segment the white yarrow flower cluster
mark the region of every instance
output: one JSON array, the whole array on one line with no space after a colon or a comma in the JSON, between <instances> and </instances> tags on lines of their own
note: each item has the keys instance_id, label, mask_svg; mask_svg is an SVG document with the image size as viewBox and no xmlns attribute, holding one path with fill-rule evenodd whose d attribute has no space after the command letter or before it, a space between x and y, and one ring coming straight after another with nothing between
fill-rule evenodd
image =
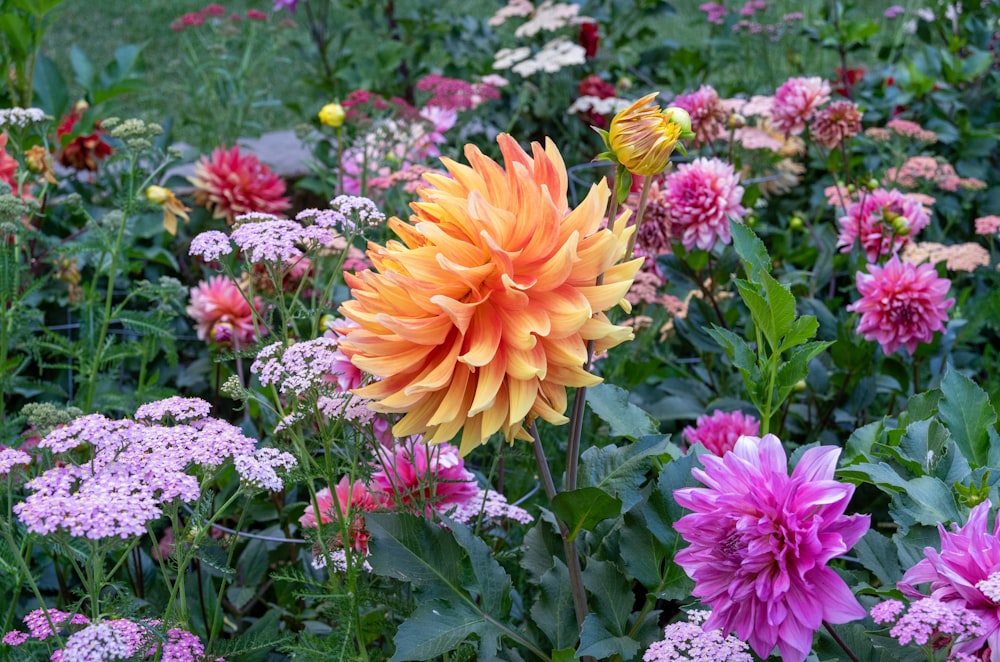
<instances>
[{"instance_id":1,"label":"white yarrow flower cluster","mask_svg":"<svg viewBox=\"0 0 1000 662\"><path fill-rule=\"evenodd\" d=\"M0 109L0 129L11 128L23 129L32 124L39 123L49 118L44 111L38 108L26 108L14 107L12 108Z\"/></svg>"}]
</instances>

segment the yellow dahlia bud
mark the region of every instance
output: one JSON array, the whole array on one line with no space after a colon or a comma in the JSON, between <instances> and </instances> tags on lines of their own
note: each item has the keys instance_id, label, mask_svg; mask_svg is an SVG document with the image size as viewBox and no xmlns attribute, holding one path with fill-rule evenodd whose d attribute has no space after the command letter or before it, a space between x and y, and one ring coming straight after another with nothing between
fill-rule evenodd
<instances>
[{"instance_id":1,"label":"yellow dahlia bud","mask_svg":"<svg viewBox=\"0 0 1000 662\"><path fill-rule=\"evenodd\" d=\"M692 137L690 116L680 108L661 109L652 102L658 94L654 93L641 98L612 119L607 139L608 146L616 161L632 174L644 176L657 175L665 169L672 153L678 144L678 140L687 137Z\"/></svg>"},{"instance_id":2,"label":"yellow dahlia bud","mask_svg":"<svg viewBox=\"0 0 1000 662\"><path fill-rule=\"evenodd\" d=\"M145 194L147 199L151 202L161 205L167 202L173 194L167 189L163 187L155 185L147 187Z\"/></svg>"},{"instance_id":3,"label":"yellow dahlia bud","mask_svg":"<svg viewBox=\"0 0 1000 662\"><path fill-rule=\"evenodd\" d=\"M318 114L318 117L321 123L334 128L342 127L346 114L344 108L338 103L334 103L325 104Z\"/></svg>"},{"instance_id":4,"label":"yellow dahlia bud","mask_svg":"<svg viewBox=\"0 0 1000 662\"><path fill-rule=\"evenodd\" d=\"M727 128L734 130L743 128L747 125L746 119L744 116L738 113L731 113L727 119Z\"/></svg>"}]
</instances>

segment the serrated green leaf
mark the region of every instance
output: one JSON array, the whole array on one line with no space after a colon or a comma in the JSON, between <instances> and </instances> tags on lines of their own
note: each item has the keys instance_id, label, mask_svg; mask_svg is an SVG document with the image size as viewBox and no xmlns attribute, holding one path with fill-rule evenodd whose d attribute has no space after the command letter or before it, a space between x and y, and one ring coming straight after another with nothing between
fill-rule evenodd
<instances>
[{"instance_id":1,"label":"serrated green leaf","mask_svg":"<svg viewBox=\"0 0 1000 662\"><path fill-rule=\"evenodd\" d=\"M628 660L639 650L639 643L627 636L628 628L628 620L634 600L630 583L612 563L599 561L591 557L583 574L584 583L591 598L592 610L585 620L580 635L580 645L576 655L581 657L588 656L605 659L617 654Z\"/></svg>"},{"instance_id":2,"label":"serrated green leaf","mask_svg":"<svg viewBox=\"0 0 1000 662\"><path fill-rule=\"evenodd\" d=\"M586 390L586 400L592 411L600 418L610 426L610 435L617 437L626 437L632 439L637 439L642 436L655 434L659 431L657 422L646 412L629 400L629 392L617 386L604 382Z\"/></svg>"},{"instance_id":3,"label":"serrated green leaf","mask_svg":"<svg viewBox=\"0 0 1000 662\"><path fill-rule=\"evenodd\" d=\"M588 448L581 456L582 469L580 473L580 483L582 487L596 487L621 499L623 509L628 510L641 500L640 489L651 467L651 457L667 454L676 449L670 441L669 435L652 435L643 437L635 442L618 446L612 445Z\"/></svg>"},{"instance_id":4,"label":"serrated green leaf","mask_svg":"<svg viewBox=\"0 0 1000 662\"><path fill-rule=\"evenodd\" d=\"M568 648L573 651L579 637L568 570L561 560L555 559L552 568L542 575L536 600L531 609L531 615L535 625L545 634L554 650Z\"/></svg>"},{"instance_id":5,"label":"serrated green leaf","mask_svg":"<svg viewBox=\"0 0 1000 662\"><path fill-rule=\"evenodd\" d=\"M736 279L735 284L744 303L750 311L753 325L760 330L772 348L777 346L778 338L767 299L762 292L759 284Z\"/></svg>"},{"instance_id":6,"label":"serrated green leaf","mask_svg":"<svg viewBox=\"0 0 1000 662\"><path fill-rule=\"evenodd\" d=\"M746 380L753 378L759 381L760 373L756 361L756 357L746 340L729 330L716 325L704 331L713 338L725 352L735 366L743 373Z\"/></svg>"},{"instance_id":7,"label":"serrated green leaf","mask_svg":"<svg viewBox=\"0 0 1000 662\"><path fill-rule=\"evenodd\" d=\"M584 487L579 489L557 494L551 504L553 512L566 524L569 530L569 539L574 540L582 530L591 530L599 523L605 520L620 515L622 510L622 501L597 487Z\"/></svg>"},{"instance_id":8,"label":"serrated green leaf","mask_svg":"<svg viewBox=\"0 0 1000 662\"><path fill-rule=\"evenodd\" d=\"M940 390L935 389L916 394L908 399L906 406L905 411L901 412L898 419L898 427L904 428L908 427L911 423L929 418L937 413L941 395Z\"/></svg>"},{"instance_id":9,"label":"serrated green leaf","mask_svg":"<svg viewBox=\"0 0 1000 662\"><path fill-rule=\"evenodd\" d=\"M771 267L771 260L763 243L753 230L745 224L731 220L729 224L734 246L738 255L749 267L748 272L752 279L757 272L769 272Z\"/></svg>"},{"instance_id":10,"label":"serrated green leaf","mask_svg":"<svg viewBox=\"0 0 1000 662\"><path fill-rule=\"evenodd\" d=\"M817 318L811 315L803 315L798 318L791 324L780 345L778 351L783 352L814 338L818 329L819 325Z\"/></svg>"},{"instance_id":11,"label":"serrated green leaf","mask_svg":"<svg viewBox=\"0 0 1000 662\"><path fill-rule=\"evenodd\" d=\"M578 659L573 648L567 648L569 649L553 650L551 658L552 662L577 662Z\"/></svg>"},{"instance_id":12,"label":"serrated green leaf","mask_svg":"<svg viewBox=\"0 0 1000 662\"><path fill-rule=\"evenodd\" d=\"M805 379L808 374L808 363L834 343L830 341L813 341L794 347L787 358L778 369L776 384L778 393L776 401L781 402L786 398L799 381Z\"/></svg>"},{"instance_id":13,"label":"serrated green leaf","mask_svg":"<svg viewBox=\"0 0 1000 662\"><path fill-rule=\"evenodd\" d=\"M856 543L854 550L861 564L873 573L884 586L894 586L899 581L903 574L895 547L891 539L871 529Z\"/></svg>"},{"instance_id":14,"label":"serrated green leaf","mask_svg":"<svg viewBox=\"0 0 1000 662\"><path fill-rule=\"evenodd\" d=\"M444 522L451 531L457 543L467 551L476 581L474 585L466 587L479 595L480 603L486 611L500 617L506 617L510 609L511 578L491 554L485 542L464 525L443 517Z\"/></svg>"},{"instance_id":15,"label":"serrated green leaf","mask_svg":"<svg viewBox=\"0 0 1000 662\"><path fill-rule=\"evenodd\" d=\"M941 382L942 397L939 403L939 416L946 426L959 449L973 468L987 465L989 452L989 439L987 431L995 425L997 416L985 391L971 380L957 371L949 363Z\"/></svg>"},{"instance_id":16,"label":"serrated green leaf","mask_svg":"<svg viewBox=\"0 0 1000 662\"><path fill-rule=\"evenodd\" d=\"M855 430L847 440L843 461L844 465L851 465L856 459L863 458L870 461L875 458L874 449L875 445L882 442L884 435L884 421L875 421Z\"/></svg>"},{"instance_id":17,"label":"serrated green leaf","mask_svg":"<svg viewBox=\"0 0 1000 662\"><path fill-rule=\"evenodd\" d=\"M766 296L770 315L770 321L774 334L774 341L771 346L776 352L781 345L781 339L789 333L792 329L796 314L795 299L789 288L782 284L767 272L762 272L759 277Z\"/></svg>"},{"instance_id":18,"label":"serrated green leaf","mask_svg":"<svg viewBox=\"0 0 1000 662\"><path fill-rule=\"evenodd\" d=\"M908 482L904 492L895 494L890 504L889 511L896 523L904 530L915 524L930 526L961 521L962 517L951 488L938 478L927 476L920 476Z\"/></svg>"},{"instance_id":19,"label":"serrated green leaf","mask_svg":"<svg viewBox=\"0 0 1000 662\"><path fill-rule=\"evenodd\" d=\"M925 419L911 424L907 426L904 434L899 441L898 450L902 459L913 464L917 475L922 474L930 474L934 466L943 453L950 436L948 431L937 419Z\"/></svg>"}]
</instances>

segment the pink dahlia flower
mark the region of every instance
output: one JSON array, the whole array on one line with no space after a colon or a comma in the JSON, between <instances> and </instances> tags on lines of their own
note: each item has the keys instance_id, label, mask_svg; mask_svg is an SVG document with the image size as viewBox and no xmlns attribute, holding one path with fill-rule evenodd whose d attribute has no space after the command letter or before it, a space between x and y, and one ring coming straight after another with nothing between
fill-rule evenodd
<instances>
[{"instance_id":1,"label":"pink dahlia flower","mask_svg":"<svg viewBox=\"0 0 1000 662\"><path fill-rule=\"evenodd\" d=\"M206 342L224 345L247 346L257 340L252 311L249 304L235 283L226 276L218 275L211 278L207 282L203 281L190 290L191 300L185 312L195 320L198 338ZM259 300L255 300L255 306L259 312L262 304ZM267 331L261 327L261 335Z\"/></svg>"},{"instance_id":2,"label":"pink dahlia flower","mask_svg":"<svg viewBox=\"0 0 1000 662\"><path fill-rule=\"evenodd\" d=\"M989 646L992 662L1000 662L1000 595L995 589L1000 573L1000 520L996 523L992 534L987 532L988 518L991 502L987 500L973 508L965 525L952 524L951 532L940 524L941 552L929 546L924 550L925 558L908 570L898 585L899 589L910 598L926 597L915 589L916 585L929 584L932 598L946 604L960 606L978 616L982 625L980 636L954 644L953 653L973 654L982 652L985 644Z\"/></svg>"},{"instance_id":3,"label":"pink dahlia flower","mask_svg":"<svg viewBox=\"0 0 1000 662\"><path fill-rule=\"evenodd\" d=\"M843 253L850 252L857 238L869 262L876 262L880 257L899 251L913 235L929 224L930 217L920 202L910 198L897 190L877 189L849 206L846 215L839 219L840 229L837 245Z\"/></svg>"},{"instance_id":4,"label":"pink dahlia flower","mask_svg":"<svg viewBox=\"0 0 1000 662\"><path fill-rule=\"evenodd\" d=\"M689 164L682 165L666 179L664 197L669 209L672 235L680 239L687 251L696 248L710 250L717 240L725 244L730 243L729 219L742 221L748 211L741 204L744 189L739 185L739 175L735 173L732 165L717 158L700 158Z\"/></svg>"},{"instance_id":5,"label":"pink dahlia flower","mask_svg":"<svg viewBox=\"0 0 1000 662\"><path fill-rule=\"evenodd\" d=\"M326 487L315 494L320 513L318 521L314 504L308 505L299 520L301 526L308 528L318 528L318 523L339 525L341 517L348 517L352 520L348 523L352 547L355 551L367 554L370 535L365 529L363 513L377 510L380 506L379 501L361 480L357 480L352 483L348 476L343 476L332 492ZM333 542L337 548L343 545L342 536L338 533Z\"/></svg>"},{"instance_id":6,"label":"pink dahlia flower","mask_svg":"<svg viewBox=\"0 0 1000 662\"><path fill-rule=\"evenodd\" d=\"M452 505L460 505L467 502L477 494L478 490L474 475L464 469L464 461L455 447L447 443L432 446L417 436L397 443L394 448L381 447L377 450L378 460L375 466L379 469L372 474L373 483L386 495L387 504L425 505L427 509L443 510Z\"/></svg>"},{"instance_id":7,"label":"pink dahlia flower","mask_svg":"<svg viewBox=\"0 0 1000 662\"><path fill-rule=\"evenodd\" d=\"M833 149L848 141L861 131L862 114L855 103L845 100L833 102L816 114L811 123L812 136L815 141L827 149Z\"/></svg>"},{"instance_id":8,"label":"pink dahlia flower","mask_svg":"<svg viewBox=\"0 0 1000 662\"><path fill-rule=\"evenodd\" d=\"M689 94L678 95L673 101L672 105L686 110L691 118L692 128L695 133L694 144L698 145L710 143L721 135L727 115L716 90L708 85L702 85L698 90Z\"/></svg>"},{"instance_id":9,"label":"pink dahlia flower","mask_svg":"<svg viewBox=\"0 0 1000 662\"><path fill-rule=\"evenodd\" d=\"M831 89L828 82L818 77L796 77L788 80L777 89L774 96L774 102L772 114L772 123L775 128L787 135L799 135L804 131L807 121L811 118L818 107L830 99Z\"/></svg>"},{"instance_id":10,"label":"pink dahlia flower","mask_svg":"<svg viewBox=\"0 0 1000 662\"><path fill-rule=\"evenodd\" d=\"M710 415L705 415L698 417L695 427L687 426L683 432L689 445L701 444L714 455L721 456L733 449L739 437L746 435L755 436L759 434L760 423L755 417L746 415L739 411L725 412L719 410Z\"/></svg>"},{"instance_id":11,"label":"pink dahlia flower","mask_svg":"<svg viewBox=\"0 0 1000 662\"><path fill-rule=\"evenodd\" d=\"M291 207L290 199L284 196L286 190L283 180L251 153L242 154L238 146L228 149L220 147L213 150L210 157L203 156L195 166L195 176L188 179L196 187L195 202L212 211L215 218L225 218L230 225L234 223L237 216L251 212L280 214Z\"/></svg>"},{"instance_id":12,"label":"pink dahlia flower","mask_svg":"<svg viewBox=\"0 0 1000 662\"><path fill-rule=\"evenodd\" d=\"M703 629L737 633L762 658L768 657L777 644L784 662L802 662L811 651L814 632L825 622L839 624L862 618L867 614L845 583L826 563L850 550L869 528L869 516L844 514L855 487L833 480L840 448L825 446L807 449L789 477L785 452L776 436L743 436L724 457L700 455L705 470L694 469L692 475L708 487L677 489L673 495L680 506L695 511L681 518L674 527L689 544L674 559L696 583L693 593L712 609Z\"/></svg>"},{"instance_id":13,"label":"pink dahlia flower","mask_svg":"<svg viewBox=\"0 0 1000 662\"><path fill-rule=\"evenodd\" d=\"M915 265L903 262L895 254L884 266L868 265L869 273L857 272L856 283L862 298L849 306L847 310L861 313L861 318L857 331L867 339L879 342L885 354L890 354L903 345L912 356L920 342L932 342L935 331L942 331L948 318L946 311L954 305L954 299L945 299L951 282L939 277L932 264Z\"/></svg>"}]
</instances>

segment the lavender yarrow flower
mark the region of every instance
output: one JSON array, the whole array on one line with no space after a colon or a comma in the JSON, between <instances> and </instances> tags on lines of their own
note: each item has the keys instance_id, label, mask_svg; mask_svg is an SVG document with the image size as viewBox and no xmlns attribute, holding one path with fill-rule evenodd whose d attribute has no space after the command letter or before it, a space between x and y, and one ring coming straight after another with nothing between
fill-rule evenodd
<instances>
[{"instance_id":1,"label":"lavender yarrow flower","mask_svg":"<svg viewBox=\"0 0 1000 662\"><path fill-rule=\"evenodd\" d=\"M895 622L906 607L903 602L894 599L890 599L879 603L870 609L870 613L876 624L884 625Z\"/></svg>"},{"instance_id":2,"label":"lavender yarrow flower","mask_svg":"<svg viewBox=\"0 0 1000 662\"><path fill-rule=\"evenodd\" d=\"M958 643L976 638L984 634L982 621L978 615L957 603L946 603L933 598L923 598L910 604L906 613L899 617L889 634L902 645L913 643L922 646L932 643L939 637L951 644ZM873 610L873 618L880 624L891 622L890 613L899 611L895 604L877 613Z\"/></svg>"},{"instance_id":3,"label":"lavender yarrow flower","mask_svg":"<svg viewBox=\"0 0 1000 662\"><path fill-rule=\"evenodd\" d=\"M50 620L53 626L58 627L67 621L72 625L83 625L89 622L86 616L82 614L73 614L54 609L50 609L46 611L42 609L35 609L23 617L22 621L27 627L30 638L43 641L55 634L50 625Z\"/></svg>"},{"instance_id":4,"label":"lavender yarrow flower","mask_svg":"<svg viewBox=\"0 0 1000 662\"><path fill-rule=\"evenodd\" d=\"M385 214L381 212L373 201L365 197L346 195L339 195L330 202L330 207L342 213L344 229L349 232L360 232L366 227L377 227L386 221Z\"/></svg>"},{"instance_id":5,"label":"lavender yarrow flower","mask_svg":"<svg viewBox=\"0 0 1000 662\"><path fill-rule=\"evenodd\" d=\"M204 659L205 653L204 647L198 637L190 632L179 628L173 628L167 631L167 640L162 647L162 655L159 659L163 662L199 662ZM155 647L149 654L155 654Z\"/></svg>"},{"instance_id":6,"label":"lavender yarrow flower","mask_svg":"<svg viewBox=\"0 0 1000 662\"><path fill-rule=\"evenodd\" d=\"M302 242L302 226L291 220L280 219L268 214L250 213L241 215L236 218L237 224L230 236L231 241L237 245L250 263L271 262L279 262L290 264L297 262L303 257L303 253L296 245Z\"/></svg>"},{"instance_id":7,"label":"lavender yarrow flower","mask_svg":"<svg viewBox=\"0 0 1000 662\"><path fill-rule=\"evenodd\" d=\"M272 491L278 491L282 489L283 483L275 470L279 468L289 471L297 465L296 459L290 454L274 448L261 448L251 455L245 455L234 458L234 464L237 472L246 484Z\"/></svg>"},{"instance_id":8,"label":"lavender yarrow flower","mask_svg":"<svg viewBox=\"0 0 1000 662\"><path fill-rule=\"evenodd\" d=\"M31 456L23 451L11 448L0 449L0 478L5 477L15 466L31 464Z\"/></svg>"},{"instance_id":9,"label":"lavender yarrow flower","mask_svg":"<svg viewBox=\"0 0 1000 662\"><path fill-rule=\"evenodd\" d=\"M123 420L112 420L100 414L91 414L76 419L64 426L55 429L47 435L37 445L42 448L47 448L56 453L61 453L76 448L85 443L97 446L104 444L110 437L115 437L123 430L129 428L133 425L131 421Z\"/></svg>"},{"instance_id":10,"label":"lavender yarrow flower","mask_svg":"<svg viewBox=\"0 0 1000 662\"><path fill-rule=\"evenodd\" d=\"M129 659L133 656L134 651L118 630L107 623L99 623L91 625L69 636L66 640L66 645L64 649L52 655L52 659L61 662L106 662Z\"/></svg>"},{"instance_id":11,"label":"lavender yarrow flower","mask_svg":"<svg viewBox=\"0 0 1000 662\"><path fill-rule=\"evenodd\" d=\"M209 403L199 398L188 398L177 396L172 397L142 405L136 411L134 420L150 423L175 422L179 423L207 418L211 408Z\"/></svg>"},{"instance_id":12,"label":"lavender yarrow flower","mask_svg":"<svg viewBox=\"0 0 1000 662\"><path fill-rule=\"evenodd\" d=\"M8 128L15 128L22 129L27 127L28 125L42 122L49 118L44 111L38 108L28 108L14 107L12 108L0 109L0 130Z\"/></svg>"},{"instance_id":13,"label":"lavender yarrow flower","mask_svg":"<svg viewBox=\"0 0 1000 662\"><path fill-rule=\"evenodd\" d=\"M337 385L327 378L338 373L343 356L337 349L337 339L324 336L312 340L295 343L285 348L279 343L274 343L262 349L251 367L251 372L257 375L262 386L277 385L281 394L300 396L312 390L331 391Z\"/></svg>"},{"instance_id":14,"label":"lavender yarrow flower","mask_svg":"<svg viewBox=\"0 0 1000 662\"><path fill-rule=\"evenodd\" d=\"M531 524L535 520L527 511L515 505L509 504L505 496L495 491L479 489L477 493L468 501L458 505L451 511L445 514L452 519L467 525L479 519L481 512L484 521L498 523L508 519L524 524Z\"/></svg>"},{"instance_id":15,"label":"lavender yarrow flower","mask_svg":"<svg viewBox=\"0 0 1000 662\"><path fill-rule=\"evenodd\" d=\"M311 565L318 570L328 567L327 560L328 556L330 561L329 567L336 572L346 572L348 567L346 551L342 548L325 553L314 553ZM356 563L360 559L360 568L365 571L371 573L373 569L366 557L366 553L354 551L352 557Z\"/></svg>"},{"instance_id":16,"label":"lavender yarrow flower","mask_svg":"<svg viewBox=\"0 0 1000 662\"><path fill-rule=\"evenodd\" d=\"M753 658L748 652L749 648L748 644L720 630L703 630L701 624L707 619L708 611L688 611L690 622L677 622L667 625L664 629L664 639L651 645L643 655L644 662L678 662L683 661L716 662L722 660L730 662L752 662Z\"/></svg>"},{"instance_id":17,"label":"lavender yarrow flower","mask_svg":"<svg viewBox=\"0 0 1000 662\"><path fill-rule=\"evenodd\" d=\"M315 208L310 208L300 211L295 217L303 226L307 225L307 220L313 226L331 230L343 229L347 221L343 213L335 209L328 209L322 210Z\"/></svg>"},{"instance_id":18,"label":"lavender yarrow flower","mask_svg":"<svg viewBox=\"0 0 1000 662\"><path fill-rule=\"evenodd\" d=\"M207 262L214 261L225 255L231 254L233 250L230 240L223 232L213 230L200 233L192 239L189 249L189 255L196 257L200 257Z\"/></svg>"}]
</instances>

